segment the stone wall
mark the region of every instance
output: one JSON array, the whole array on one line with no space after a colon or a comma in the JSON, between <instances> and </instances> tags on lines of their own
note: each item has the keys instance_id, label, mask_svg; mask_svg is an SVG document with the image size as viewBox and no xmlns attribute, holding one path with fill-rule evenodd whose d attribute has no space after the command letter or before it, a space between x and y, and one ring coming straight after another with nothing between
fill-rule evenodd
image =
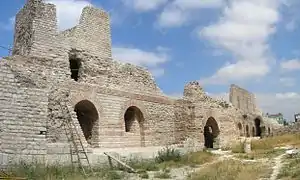
<instances>
[{"instance_id":1,"label":"stone wall","mask_svg":"<svg viewBox=\"0 0 300 180\"><path fill-rule=\"evenodd\" d=\"M56 10L54 5L44 3L40 0L28 0L28 2L18 14L16 20L13 56L5 58L0 63L0 97L1 149L2 153L31 154L41 154L42 156L53 157L58 154L69 154L69 145L63 123L68 120L74 123L86 148L146 147L151 146L163 146L175 144L191 147L202 148L204 144L203 128L207 125L211 126L216 137L218 145L227 146L245 134L243 129L239 129L239 125L252 127L254 118L257 118L254 95L236 86L231 86L231 104L223 100L217 100L207 96L198 82L188 82L184 88L183 98L174 100L165 96L158 87L149 71L143 68L113 60L111 56L111 39L108 14L102 10L91 7L84 8L79 24L73 28L60 33L57 31L56 18ZM76 67L71 69L71 65L74 61ZM79 77L74 79L74 72ZM77 74L75 69L79 69Z\"/></svg>"},{"instance_id":2,"label":"stone wall","mask_svg":"<svg viewBox=\"0 0 300 180\"><path fill-rule=\"evenodd\" d=\"M286 126L282 126L275 129L273 133L275 135L291 134L296 134L300 132L300 122L295 122L297 123Z\"/></svg>"},{"instance_id":3,"label":"stone wall","mask_svg":"<svg viewBox=\"0 0 300 180\"><path fill-rule=\"evenodd\" d=\"M221 146L226 146L231 144L234 140L238 138L238 133L235 133L237 129L237 122L241 121L242 115L240 112L229 103L223 100L219 100L211 98L212 97L207 96L203 89L198 82L192 81L185 86L183 99L184 99L193 103L193 105L188 105L193 110L191 114L194 119L194 126L192 131L190 131L195 142L198 146L203 147L204 138L203 133L203 129L209 119L213 119L216 125L215 130L218 135L218 140Z\"/></svg>"},{"instance_id":4,"label":"stone wall","mask_svg":"<svg viewBox=\"0 0 300 180\"><path fill-rule=\"evenodd\" d=\"M150 96L123 91L110 89L98 86L94 84L87 84L81 83L79 87L77 83L74 82L70 84L69 88L72 89L70 97L73 108L77 103L83 100L88 100L94 104L99 114L99 121L96 123L99 128L99 136L94 140L98 142L93 145L100 147L124 147L141 146L141 133L125 133L125 126L124 115L127 109L132 106L137 107L142 113L144 121L143 124L143 130L144 142L146 146L171 143L172 139L173 124L172 123L174 116L172 101L162 96ZM162 134L168 134L169 133L170 135L167 141L162 137Z\"/></svg>"},{"instance_id":5,"label":"stone wall","mask_svg":"<svg viewBox=\"0 0 300 180\"><path fill-rule=\"evenodd\" d=\"M52 4L47 4L40 0L29 0L25 5L20 11L17 15L15 21L14 46L13 51L13 55L34 56L42 57L57 56L61 50L58 39L56 38L57 32L56 7Z\"/></svg>"},{"instance_id":6,"label":"stone wall","mask_svg":"<svg viewBox=\"0 0 300 180\"><path fill-rule=\"evenodd\" d=\"M46 124L47 118L48 92L49 91L32 87L25 87L18 79L7 62L1 59L0 64L0 125L1 127L0 136L1 143L0 147L2 156L5 155L4 161L7 161L19 159L13 154L19 154L25 158L40 157L42 158L47 152L46 145Z\"/></svg>"},{"instance_id":7,"label":"stone wall","mask_svg":"<svg viewBox=\"0 0 300 180\"><path fill-rule=\"evenodd\" d=\"M60 39L64 39L69 45L71 49L84 50L90 54L100 57L108 58L112 58L111 45L111 40L110 25L109 16L104 10L91 7L85 7L82 12L80 19L79 24L72 28L64 31L59 34Z\"/></svg>"},{"instance_id":8,"label":"stone wall","mask_svg":"<svg viewBox=\"0 0 300 180\"><path fill-rule=\"evenodd\" d=\"M237 86L238 85L231 85L230 87L230 91L229 100L233 105L241 110L245 113L255 113L256 111L256 104L254 94L253 94L242 88Z\"/></svg>"}]
</instances>

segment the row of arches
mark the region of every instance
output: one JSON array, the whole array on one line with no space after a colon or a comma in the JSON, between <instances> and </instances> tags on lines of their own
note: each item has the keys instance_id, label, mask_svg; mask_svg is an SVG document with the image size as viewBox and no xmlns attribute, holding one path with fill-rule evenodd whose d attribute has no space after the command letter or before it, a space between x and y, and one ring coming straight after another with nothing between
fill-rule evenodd
<instances>
[{"instance_id":1,"label":"row of arches","mask_svg":"<svg viewBox=\"0 0 300 180\"><path fill-rule=\"evenodd\" d=\"M254 126L252 126L248 124L247 123L243 129L243 127L242 123L239 122L237 125L239 130L239 134L240 136L253 137L262 137L266 130L265 131L264 127L261 127L261 120L259 118L255 118L257 119L254 119ZM267 135L271 135L271 129L269 126L267 129Z\"/></svg>"},{"instance_id":2,"label":"row of arches","mask_svg":"<svg viewBox=\"0 0 300 180\"><path fill-rule=\"evenodd\" d=\"M97 110L94 104L88 100L82 100L75 105L74 110L75 111L81 128L84 136L87 142L91 144L94 138L97 139L99 127L99 115ZM124 115L124 131L128 133L132 133L139 134L140 138L141 146L145 146L145 137L144 124L145 120L144 119L144 115L140 109L136 106L130 106L125 110ZM209 148L213 148L214 143L215 139L219 136L220 132L219 126L217 122L214 117L209 117L206 122L204 126L204 133L203 131L204 139L204 145Z\"/></svg>"},{"instance_id":3,"label":"row of arches","mask_svg":"<svg viewBox=\"0 0 300 180\"><path fill-rule=\"evenodd\" d=\"M74 110L76 112L79 123L82 129L83 134L88 143L91 144L94 138L96 140L99 135L99 115L97 110L93 103L88 100L82 100L75 105ZM124 132L138 134L140 137L141 146L145 146L145 131L144 124L145 122L144 115L140 109L136 106L129 106L125 111L123 117ZM204 125L204 129L203 133L204 139L204 146L208 148L213 148L216 138L218 138L220 131L219 125L214 117L209 117L206 121ZM261 121L258 117L254 121L253 126L249 126L248 124L244 125L246 127L243 127L242 123L238 123L237 125L240 132L240 136L244 136L249 137L251 136L256 137L261 137L262 135ZM268 131L268 135L271 135L271 130L269 126L267 130Z\"/></svg>"},{"instance_id":4,"label":"row of arches","mask_svg":"<svg viewBox=\"0 0 300 180\"><path fill-rule=\"evenodd\" d=\"M91 144L94 137L95 139L98 135L99 115L97 110L94 104L88 100L82 100L75 105L74 110L75 111L81 128L84 136L87 142ZM134 106L129 106L124 113L124 132L139 133L141 136L141 145L144 146L145 139L144 136L144 116L140 109L138 107Z\"/></svg>"}]
</instances>

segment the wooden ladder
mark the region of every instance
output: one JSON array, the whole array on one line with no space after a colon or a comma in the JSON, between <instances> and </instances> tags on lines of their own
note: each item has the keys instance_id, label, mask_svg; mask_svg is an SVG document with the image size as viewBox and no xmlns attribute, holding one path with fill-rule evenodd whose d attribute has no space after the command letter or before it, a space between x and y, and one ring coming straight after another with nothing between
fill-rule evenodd
<instances>
[{"instance_id":1,"label":"wooden ladder","mask_svg":"<svg viewBox=\"0 0 300 180\"><path fill-rule=\"evenodd\" d=\"M114 160L119 164L128 169L130 172L137 173L137 171L125 163L120 160L122 159L117 158L110 154L106 152L103 153L108 157L108 159L109 163L112 169L113 167L112 160Z\"/></svg>"},{"instance_id":2,"label":"wooden ladder","mask_svg":"<svg viewBox=\"0 0 300 180\"><path fill-rule=\"evenodd\" d=\"M87 172L83 164L84 159L85 160L87 164L88 168L93 175L94 173L92 167L88 158L88 156L81 139L75 124L73 120L72 121L72 116L66 103L64 103L64 107L66 108L65 112L63 110L63 114L64 113L68 114L69 118L68 119L64 121L64 127L66 134L70 147L70 151L71 161L73 169L75 168L76 164L77 164L82 171L83 174L86 178L87 176ZM64 109L61 103L60 102L61 109L64 110Z\"/></svg>"}]
</instances>

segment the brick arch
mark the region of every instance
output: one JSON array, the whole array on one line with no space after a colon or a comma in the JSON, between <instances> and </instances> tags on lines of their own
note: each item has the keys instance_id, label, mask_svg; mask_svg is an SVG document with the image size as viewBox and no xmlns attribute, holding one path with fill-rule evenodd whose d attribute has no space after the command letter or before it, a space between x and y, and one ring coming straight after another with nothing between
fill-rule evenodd
<instances>
[{"instance_id":1,"label":"brick arch","mask_svg":"<svg viewBox=\"0 0 300 180\"><path fill-rule=\"evenodd\" d=\"M124 115L126 111L129 107L134 106L138 108L139 108L139 109L142 113L144 117L145 120L148 119L148 115L145 107L143 103L137 100L129 100L125 102L120 111L119 119L121 120L121 124L123 124L124 116Z\"/></svg>"},{"instance_id":2,"label":"brick arch","mask_svg":"<svg viewBox=\"0 0 300 180\"><path fill-rule=\"evenodd\" d=\"M244 135L243 131L244 133L244 127L242 122L237 122L236 125L238 129L239 135L239 136L243 136Z\"/></svg>"},{"instance_id":3,"label":"brick arch","mask_svg":"<svg viewBox=\"0 0 300 180\"><path fill-rule=\"evenodd\" d=\"M204 127L206 123L207 119L210 119L208 118L213 117L216 122L217 123L220 130L221 130L221 125L222 127L220 120L220 116L219 118L218 114L211 110L209 110L209 112L208 110L202 120L202 127Z\"/></svg>"},{"instance_id":4,"label":"brick arch","mask_svg":"<svg viewBox=\"0 0 300 180\"><path fill-rule=\"evenodd\" d=\"M104 110L103 112L103 106L101 104L101 99L93 97L92 96L91 94L87 95L85 95L81 93L71 93L70 102L73 108L75 108L75 105L79 102L83 100L87 100L93 103L95 106L98 112L100 121L101 122L105 121L103 114Z\"/></svg>"},{"instance_id":5,"label":"brick arch","mask_svg":"<svg viewBox=\"0 0 300 180\"><path fill-rule=\"evenodd\" d=\"M105 121L103 111L104 113L103 108L101 104L101 99L97 98L96 99L92 93L83 94L81 93L72 93L71 91L70 98L70 104L74 110L77 103L82 101L85 100L89 101L94 104L98 113L98 119L99 119L94 125L94 130L98 132L95 132L96 135L94 136L92 140L92 144L90 144L94 147L97 147L98 145L99 140L100 136L100 132L101 124ZM81 134L80 136L84 137L82 130L80 133ZM80 125L79 125L79 121L77 120L79 126L77 128L80 129L81 129ZM82 138L83 141L87 143L86 139L84 138Z\"/></svg>"},{"instance_id":6,"label":"brick arch","mask_svg":"<svg viewBox=\"0 0 300 180\"><path fill-rule=\"evenodd\" d=\"M252 135L256 137L261 137L263 132L262 131L262 125L264 124L263 119L261 116L258 116L254 117L254 118L252 122L254 124L255 130L255 135Z\"/></svg>"},{"instance_id":7,"label":"brick arch","mask_svg":"<svg viewBox=\"0 0 300 180\"><path fill-rule=\"evenodd\" d=\"M247 124L245 126L245 135L246 137L250 137L250 129L251 125Z\"/></svg>"},{"instance_id":8,"label":"brick arch","mask_svg":"<svg viewBox=\"0 0 300 180\"><path fill-rule=\"evenodd\" d=\"M145 145L145 124L148 117L146 110L144 106L140 101L134 100L130 100L126 102L125 102L120 112L119 118L120 120L120 126L124 131L126 133L129 133L124 130L127 130L125 115L128 109L133 108L131 109L135 110L134 114L136 113L138 114L135 114L142 118L142 120L137 122L138 124L137 123L135 127L138 127L138 132L136 128L135 131L132 133L138 133L140 136L140 143L143 148ZM132 119L136 122L134 117L137 117L134 115L130 119ZM142 114L139 114L140 113Z\"/></svg>"}]
</instances>

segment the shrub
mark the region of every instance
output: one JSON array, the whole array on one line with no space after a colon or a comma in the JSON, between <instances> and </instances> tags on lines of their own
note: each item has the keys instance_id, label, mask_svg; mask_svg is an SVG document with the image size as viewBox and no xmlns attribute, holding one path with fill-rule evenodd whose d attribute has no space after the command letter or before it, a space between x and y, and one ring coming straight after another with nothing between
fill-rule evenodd
<instances>
[{"instance_id":1,"label":"shrub","mask_svg":"<svg viewBox=\"0 0 300 180\"><path fill-rule=\"evenodd\" d=\"M159 151L157 156L155 158L155 162L160 163L170 161L172 161L176 162L181 160L182 156L182 155L179 150L174 149L174 148L167 147Z\"/></svg>"}]
</instances>

